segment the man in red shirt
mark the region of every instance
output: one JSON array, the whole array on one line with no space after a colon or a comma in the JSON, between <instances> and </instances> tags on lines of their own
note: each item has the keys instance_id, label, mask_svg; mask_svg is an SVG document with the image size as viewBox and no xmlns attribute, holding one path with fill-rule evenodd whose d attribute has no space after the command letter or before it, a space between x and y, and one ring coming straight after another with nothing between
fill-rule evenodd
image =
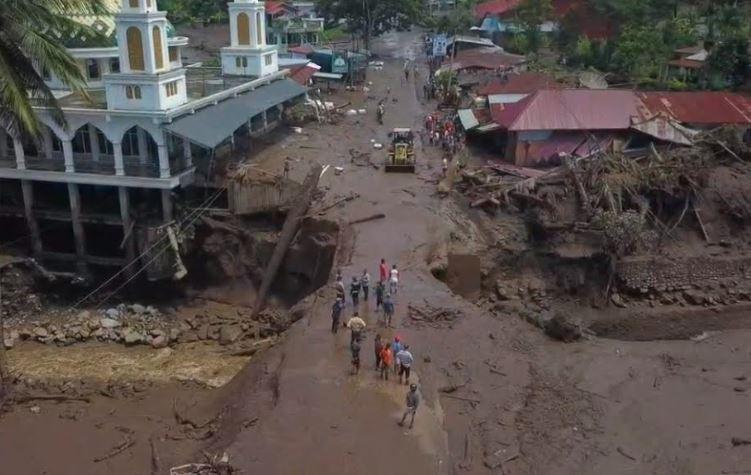
<instances>
[{"instance_id":1,"label":"man in red shirt","mask_svg":"<svg viewBox=\"0 0 751 475\"><path fill-rule=\"evenodd\" d=\"M386 282L388 279L388 267L385 260L382 257L379 269L379 274L380 282Z\"/></svg>"}]
</instances>

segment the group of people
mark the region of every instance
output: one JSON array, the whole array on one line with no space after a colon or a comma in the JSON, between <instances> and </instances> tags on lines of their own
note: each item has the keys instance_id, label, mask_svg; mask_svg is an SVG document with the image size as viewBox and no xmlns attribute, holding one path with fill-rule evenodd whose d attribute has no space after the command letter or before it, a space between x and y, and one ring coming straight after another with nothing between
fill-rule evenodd
<instances>
[{"instance_id":1,"label":"group of people","mask_svg":"<svg viewBox=\"0 0 751 475\"><path fill-rule=\"evenodd\" d=\"M432 114L428 114L425 119L425 133L428 139L428 143L433 146L441 147L449 156L452 156L462 149L465 139L463 135L456 126L454 120L448 118L441 120Z\"/></svg>"},{"instance_id":2,"label":"group of people","mask_svg":"<svg viewBox=\"0 0 751 475\"><path fill-rule=\"evenodd\" d=\"M410 384L411 369L414 359L408 344L404 343L397 334L392 342L385 342L380 333L375 336L374 343L375 369L380 372L380 379L388 380L392 371L399 379L399 383ZM352 317L344 324L350 331L350 343L352 374L359 374L361 367L361 354L363 338L367 323L359 316L359 308L361 300L367 305L370 296L371 284L370 274L365 268L360 276L353 276L348 290L353 309ZM389 268L384 258L379 265L379 278L374 287L376 299L376 312L383 308L385 326L390 327L394 311L393 296L397 295L399 284L399 272L396 265ZM334 286L336 290L336 300L332 309L332 321L331 332L336 334L341 324L341 316L345 307L347 289L344 283L341 271L338 271ZM409 428L412 428L416 411L419 404L419 397L416 384L411 384L406 399L407 407L399 424L403 425L407 417L411 415Z\"/></svg>"}]
</instances>

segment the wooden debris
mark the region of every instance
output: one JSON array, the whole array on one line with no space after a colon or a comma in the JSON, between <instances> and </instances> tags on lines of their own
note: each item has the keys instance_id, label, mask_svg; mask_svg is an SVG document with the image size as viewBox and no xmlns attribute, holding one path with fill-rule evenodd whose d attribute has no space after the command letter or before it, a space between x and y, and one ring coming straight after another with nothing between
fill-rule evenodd
<instances>
[{"instance_id":1,"label":"wooden debris","mask_svg":"<svg viewBox=\"0 0 751 475\"><path fill-rule=\"evenodd\" d=\"M357 219L349 221L350 226L351 225L358 224L375 220L385 218L385 214L381 213L379 213L363 218Z\"/></svg>"},{"instance_id":2,"label":"wooden debris","mask_svg":"<svg viewBox=\"0 0 751 475\"><path fill-rule=\"evenodd\" d=\"M70 401L90 403L90 399L86 397L77 396L59 395L27 395L23 396L16 396L13 400L17 403L23 403L31 401L48 401L63 402Z\"/></svg>"}]
</instances>

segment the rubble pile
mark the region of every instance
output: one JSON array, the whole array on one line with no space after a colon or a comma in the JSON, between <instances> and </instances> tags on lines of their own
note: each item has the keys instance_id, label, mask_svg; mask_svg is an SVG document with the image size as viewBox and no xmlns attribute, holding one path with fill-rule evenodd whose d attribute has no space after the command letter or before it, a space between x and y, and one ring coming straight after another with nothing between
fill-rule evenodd
<instances>
[{"instance_id":1,"label":"rubble pile","mask_svg":"<svg viewBox=\"0 0 751 475\"><path fill-rule=\"evenodd\" d=\"M60 319L66 323L42 322L31 325L9 326L5 332L5 347L10 350L20 341L34 341L39 343L65 346L88 341L113 342L128 345L149 345L155 349L164 348L172 344L211 340L223 345L231 345L249 338L262 338L278 334L286 328L286 320L279 312L267 310L258 315L257 321L249 321L242 315L233 318L202 313L178 321L163 314L156 307L137 304L127 305L122 304L96 313L84 311L69 317Z\"/></svg>"},{"instance_id":2,"label":"rubble pile","mask_svg":"<svg viewBox=\"0 0 751 475\"><path fill-rule=\"evenodd\" d=\"M427 304L420 306L409 304L407 314L409 318L409 324L418 326L425 325L438 327L443 326L449 326L464 315L459 309L438 308Z\"/></svg>"},{"instance_id":3,"label":"rubble pile","mask_svg":"<svg viewBox=\"0 0 751 475\"><path fill-rule=\"evenodd\" d=\"M696 135L693 147L659 151L653 147L637 156L620 154L603 154L585 159L563 158L563 165L547 170L532 169L506 164L497 164L463 170L457 188L469 198L471 207L481 207L492 212L501 208L511 212L534 210L537 214L536 225L548 231L599 231L604 235L603 250L618 255L629 255L648 245L652 237L643 233L654 231L659 239L673 238L675 227L694 221L706 240L711 240L701 214L700 203L706 199L709 176L719 167L728 167L733 176L751 177L747 161L751 159L751 146L744 141L742 128L726 127ZM737 222L751 221L750 205L743 193L727 196L713 189L719 196L719 211L734 217Z\"/></svg>"}]
</instances>

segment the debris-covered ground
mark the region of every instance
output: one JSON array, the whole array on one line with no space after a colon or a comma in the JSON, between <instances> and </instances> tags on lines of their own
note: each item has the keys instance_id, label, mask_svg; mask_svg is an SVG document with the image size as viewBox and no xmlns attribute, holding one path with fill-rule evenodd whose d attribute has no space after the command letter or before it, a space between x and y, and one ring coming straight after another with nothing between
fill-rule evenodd
<instances>
[{"instance_id":1,"label":"debris-covered ground","mask_svg":"<svg viewBox=\"0 0 751 475\"><path fill-rule=\"evenodd\" d=\"M347 279L367 268L374 280L381 257L401 270L394 329L382 328L371 302L360 313L368 323L359 376L349 374L349 333L329 334L333 287L311 285L309 295L287 312L284 291L269 315L250 320L255 287L271 252L278 229L244 233L233 221L213 215L199 258L213 264L200 296L161 306L153 329L148 305L91 309L60 324L29 316L14 322L31 330L7 352L16 371L25 372L16 403L0 420L0 459L12 473L164 473L176 466L179 473L382 473L615 474L640 473L679 474L740 473L749 470L751 418L748 414L751 287L748 280L746 225L749 151L731 130L705 137L696 149L648 152L641 158L603 157L542 171L481 162L472 151L468 166L442 181L439 150L419 142L417 174L387 174L380 169L390 127L419 127L425 114L436 105L421 98L421 83L403 80L403 59L421 59L417 33L386 34L377 47L385 63L366 90L340 91L321 97L340 109L335 119L303 123L298 133L281 129L254 158L252 166L278 176L289 162L291 178L301 183L313 163L328 167L308 216L337 226L330 276L340 267ZM403 409L406 386L378 380L370 347L376 332L408 342L415 357L413 376L424 399L411 432L396 425ZM318 281L310 266L286 269L290 287ZM327 238L291 247L307 263L312 249L332 249ZM90 334L108 318L119 323L106 341ZM384 127L376 124L375 103L388 97ZM143 338L131 346L122 345L131 323ZM152 348L160 335L167 339L167 348ZM240 277L220 289L216 284L229 276ZM22 289L24 276L13 277ZM50 370L59 368L58 383Z\"/></svg>"}]
</instances>

